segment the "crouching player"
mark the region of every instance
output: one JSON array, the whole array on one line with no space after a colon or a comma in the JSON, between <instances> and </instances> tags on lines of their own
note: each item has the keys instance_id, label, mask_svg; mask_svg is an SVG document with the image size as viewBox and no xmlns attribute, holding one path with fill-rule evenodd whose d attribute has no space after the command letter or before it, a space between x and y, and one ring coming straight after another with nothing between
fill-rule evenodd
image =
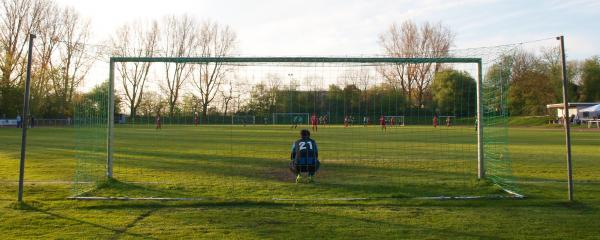
<instances>
[{"instance_id":1,"label":"crouching player","mask_svg":"<svg viewBox=\"0 0 600 240\"><path fill-rule=\"evenodd\" d=\"M316 142L310 138L310 131L304 129L300 131L301 139L294 142L292 146L291 157L291 161L289 165L290 170L296 175L296 183L302 182L302 173L308 173L308 182L314 182L316 172L317 172L320 166L320 163L318 159L318 150Z\"/></svg>"}]
</instances>

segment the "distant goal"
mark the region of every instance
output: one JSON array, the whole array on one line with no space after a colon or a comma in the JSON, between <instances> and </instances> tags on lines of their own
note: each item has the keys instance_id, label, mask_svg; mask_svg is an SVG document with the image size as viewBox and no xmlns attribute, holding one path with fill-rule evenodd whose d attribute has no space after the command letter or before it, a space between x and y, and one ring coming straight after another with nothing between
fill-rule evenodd
<instances>
[{"instance_id":1,"label":"distant goal","mask_svg":"<svg viewBox=\"0 0 600 240\"><path fill-rule=\"evenodd\" d=\"M256 117L253 115L235 115L231 116L231 124L234 125L252 125L256 124Z\"/></svg>"},{"instance_id":2,"label":"distant goal","mask_svg":"<svg viewBox=\"0 0 600 240\"><path fill-rule=\"evenodd\" d=\"M308 113L273 113L272 116L272 123L275 125L290 125L294 124L301 125L308 125L309 123L310 114Z\"/></svg>"},{"instance_id":3,"label":"distant goal","mask_svg":"<svg viewBox=\"0 0 600 240\"><path fill-rule=\"evenodd\" d=\"M387 125L394 126L405 126L405 116L384 116L385 120Z\"/></svg>"}]
</instances>

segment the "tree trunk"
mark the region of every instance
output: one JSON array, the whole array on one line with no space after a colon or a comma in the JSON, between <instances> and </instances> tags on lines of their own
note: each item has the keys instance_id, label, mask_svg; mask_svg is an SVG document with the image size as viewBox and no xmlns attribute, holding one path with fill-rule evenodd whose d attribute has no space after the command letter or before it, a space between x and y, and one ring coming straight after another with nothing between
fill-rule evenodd
<instances>
[{"instance_id":1,"label":"tree trunk","mask_svg":"<svg viewBox=\"0 0 600 240\"><path fill-rule=\"evenodd\" d=\"M129 120L133 123L135 123L136 112L137 110L134 104L131 104L130 109L130 119L132 120Z\"/></svg>"},{"instance_id":2,"label":"tree trunk","mask_svg":"<svg viewBox=\"0 0 600 240\"><path fill-rule=\"evenodd\" d=\"M208 104L203 103L202 106L202 123L205 124L207 123L207 112Z\"/></svg>"}]
</instances>

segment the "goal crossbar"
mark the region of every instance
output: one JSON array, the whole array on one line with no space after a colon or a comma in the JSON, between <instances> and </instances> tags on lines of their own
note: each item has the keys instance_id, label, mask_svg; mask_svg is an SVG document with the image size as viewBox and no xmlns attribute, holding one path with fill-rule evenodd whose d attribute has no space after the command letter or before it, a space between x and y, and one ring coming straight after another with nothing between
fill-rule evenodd
<instances>
[{"instance_id":1,"label":"goal crossbar","mask_svg":"<svg viewBox=\"0 0 600 240\"><path fill-rule=\"evenodd\" d=\"M205 63L218 62L241 63L245 62L264 63L286 62L291 63L482 63L482 58L454 58L450 57L444 58L407 58L385 57L111 57L109 62L160 62L183 63Z\"/></svg>"}]
</instances>

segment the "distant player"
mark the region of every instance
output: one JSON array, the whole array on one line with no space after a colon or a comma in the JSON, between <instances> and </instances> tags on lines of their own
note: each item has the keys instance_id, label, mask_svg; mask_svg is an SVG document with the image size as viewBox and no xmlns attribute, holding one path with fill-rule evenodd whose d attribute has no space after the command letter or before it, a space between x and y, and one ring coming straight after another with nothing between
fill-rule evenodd
<instances>
[{"instance_id":1,"label":"distant player","mask_svg":"<svg viewBox=\"0 0 600 240\"><path fill-rule=\"evenodd\" d=\"M394 127L395 125L395 117L391 117L390 119L390 123L391 127Z\"/></svg>"},{"instance_id":2,"label":"distant player","mask_svg":"<svg viewBox=\"0 0 600 240\"><path fill-rule=\"evenodd\" d=\"M303 121L302 117L298 116L294 116L292 120L292 128L295 129L297 128L298 124L299 124Z\"/></svg>"},{"instance_id":3,"label":"distant player","mask_svg":"<svg viewBox=\"0 0 600 240\"><path fill-rule=\"evenodd\" d=\"M346 116L344 118L344 127L347 128L349 124L349 118L350 117Z\"/></svg>"},{"instance_id":4,"label":"distant player","mask_svg":"<svg viewBox=\"0 0 600 240\"><path fill-rule=\"evenodd\" d=\"M382 115L381 115L379 120L380 122L381 127L382 131L386 131L387 129L386 124L386 120L384 116Z\"/></svg>"},{"instance_id":5,"label":"distant player","mask_svg":"<svg viewBox=\"0 0 600 240\"><path fill-rule=\"evenodd\" d=\"M195 112L194 115L194 122L195 126L198 126L199 121L198 112Z\"/></svg>"},{"instance_id":6,"label":"distant player","mask_svg":"<svg viewBox=\"0 0 600 240\"><path fill-rule=\"evenodd\" d=\"M363 119L363 126L366 127L367 127L369 120L367 116L364 116Z\"/></svg>"},{"instance_id":7,"label":"distant player","mask_svg":"<svg viewBox=\"0 0 600 240\"><path fill-rule=\"evenodd\" d=\"M451 126L451 120L449 116L447 116L446 119L446 126L449 127Z\"/></svg>"},{"instance_id":8,"label":"distant player","mask_svg":"<svg viewBox=\"0 0 600 240\"><path fill-rule=\"evenodd\" d=\"M434 128L437 128L438 124L438 118L437 114L434 114L433 120L433 124Z\"/></svg>"},{"instance_id":9,"label":"distant player","mask_svg":"<svg viewBox=\"0 0 600 240\"><path fill-rule=\"evenodd\" d=\"M308 173L308 182L314 182L315 174L319 170L320 164L318 157L318 150L316 142L310 138L310 131L304 129L300 131L301 138L293 143L290 157L291 161L289 165L290 170L296 175L296 183L299 183L302 179L301 173Z\"/></svg>"},{"instance_id":10,"label":"distant player","mask_svg":"<svg viewBox=\"0 0 600 240\"><path fill-rule=\"evenodd\" d=\"M161 118L160 113L157 113L155 122L156 126L157 131L158 129L162 129Z\"/></svg>"}]
</instances>

